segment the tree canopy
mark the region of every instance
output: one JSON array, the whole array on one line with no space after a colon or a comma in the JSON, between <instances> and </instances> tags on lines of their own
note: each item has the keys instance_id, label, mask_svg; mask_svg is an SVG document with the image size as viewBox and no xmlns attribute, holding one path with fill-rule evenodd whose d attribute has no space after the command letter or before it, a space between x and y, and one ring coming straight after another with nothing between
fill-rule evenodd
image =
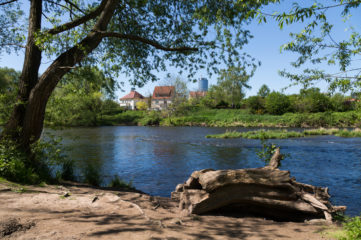
<instances>
[{"instance_id":1,"label":"tree canopy","mask_svg":"<svg viewBox=\"0 0 361 240\"><path fill-rule=\"evenodd\" d=\"M283 28L287 25L298 23L303 23L305 27L299 32L290 34L292 40L282 46L282 50L297 53L299 56L291 65L296 68L301 68L302 70L295 73L285 70L280 71L281 76L288 78L298 84L308 87L320 81L327 81L330 91L339 90L343 92L358 92L361 88L361 69L359 63L357 62L361 52L361 36L359 26L352 26L350 20L359 8L361 3L361 0L329 0L323 1L313 0L311 1L293 1L290 9L280 12L267 13L260 9L254 14L258 16L259 22L266 22L268 18L272 18L278 21L279 27ZM343 24L343 38L335 37L335 31L340 31L335 28L335 21ZM327 65L335 68L333 72L322 70ZM339 18L335 19L335 11L338 11ZM279 3L282 1L273 1Z\"/></svg>"}]
</instances>

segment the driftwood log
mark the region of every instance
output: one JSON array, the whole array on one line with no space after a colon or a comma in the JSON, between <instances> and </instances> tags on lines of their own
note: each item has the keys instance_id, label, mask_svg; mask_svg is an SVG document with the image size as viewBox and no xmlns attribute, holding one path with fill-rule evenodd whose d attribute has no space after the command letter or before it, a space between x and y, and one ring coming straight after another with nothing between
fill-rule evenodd
<instances>
[{"instance_id":1,"label":"driftwood log","mask_svg":"<svg viewBox=\"0 0 361 240\"><path fill-rule=\"evenodd\" d=\"M172 198L179 200L179 207L191 214L200 214L209 213L215 211L228 211L265 217L277 220L298 221L323 218L328 221L332 221L332 215L336 212L345 212L346 206L332 206L329 200L328 188L317 187L297 182L294 178L290 178L290 171L283 171L278 169L281 157L279 149L277 149L268 166L262 168L231 170L220 170L206 169L193 172L188 180L183 184L178 184L175 191L172 194Z\"/></svg>"}]
</instances>

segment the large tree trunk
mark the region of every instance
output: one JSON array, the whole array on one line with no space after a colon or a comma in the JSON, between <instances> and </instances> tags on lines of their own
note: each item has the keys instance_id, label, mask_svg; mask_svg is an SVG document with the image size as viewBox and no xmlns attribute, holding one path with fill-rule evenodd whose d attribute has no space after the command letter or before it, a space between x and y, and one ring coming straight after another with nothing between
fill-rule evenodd
<instances>
[{"instance_id":1,"label":"large tree trunk","mask_svg":"<svg viewBox=\"0 0 361 240\"><path fill-rule=\"evenodd\" d=\"M332 213L337 212L343 212L347 207L337 207L332 205L329 200L330 196L327 188L322 188L296 182L295 179L290 177L289 171L282 171L278 169L279 159L279 149L272 159L270 165L263 168L251 169L227 170L217 170L207 169L193 172L191 176L186 183L178 185L175 192L172 193L172 198L179 199L179 207L190 214L202 214L214 211L236 214L250 214L258 216L267 217L277 220L302 221L306 219L323 218L329 221L332 221Z\"/></svg>"},{"instance_id":2,"label":"large tree trunk","mask_svg":"<svg viewBox=\"0 0 361 240\"><path fill-rule=\"evenodd\" d=\"M2 134L10 136L27 149L30 144L36 141L40 138L42 132L46 105L51 94L60 80L65 74L98 46L102 40L101 32L106 30L109 23L113 15L119 0L103 0L101 4L106 4L102 11L92 30L82 41L59 56L47 69L39 78L38 73L41 57L41 53L34 41L34 33L40 29L41 9L42 0L34 0L31 2L29 36L27 46L27 53L25 58L24 67L20 83L19 98L21 102L15 106L14 110L11 117Z\"/></svg>"},{"instance_id":3,"label":"large tree trunk","mask_svg":"<svg viewBox=\"0 0 361 240\"><path fill-rule=\"evenodd\" d=\"M42 0L32 0L30 6L28 36L23 67L21 76L19 80L19 88L18 92L17 101L14 106L14 108L10 118L4 129L2 135L8 136L17 141L24 146L28 145L28 141L24 141L22 137L22 131L23 127L30 94L31 91L38 81L38 73L41 61L41 53L40 49L36 46L35 41L35 34L41 29L42 7Z\"/></svg>"}]
</instances>

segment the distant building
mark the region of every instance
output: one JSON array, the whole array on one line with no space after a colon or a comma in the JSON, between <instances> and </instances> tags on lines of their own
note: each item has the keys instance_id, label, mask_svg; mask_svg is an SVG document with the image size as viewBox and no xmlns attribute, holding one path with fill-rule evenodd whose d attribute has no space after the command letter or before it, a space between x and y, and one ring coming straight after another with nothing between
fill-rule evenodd
<instances>
[{"instance_id":1,"label":"distant building","mask_svg":"<svg viewBox=\"0 0 361 240\"><path fill-rule=\"evenodd\" d=\"M173 86L158 86L154 88L151 104L151 108L154 109L160 110L167 109L169 105L173 102L175 95L175 87Z\"/></svg>"},{"instance_id":2,"label":"distant building","mask_svg":"<svg viewBox=\"0 0 361 240\"><path fill-rule=\"evenodd\" d=\"M208 91L190 91L189 94L189 99L199 99L206 96L207 92Z\"/></svg>"},{"instance_id":3,"label":"distant building","mask_svg":"<svg viewBox=\"0 0 361 240\"><path fill-rule=\"evenodd\" d=\"M136 91L134 90L136 89L132 88L130 93L119 99L120 101L120 106L123 107L133 110L137 109L136 108L136 103L140 101L142 101L146 102L146 98Z\"/></svg>"},{"instance_id":4,"label":"distant building","mask_svg":"<svg viewBox=\"0 0 361 240\"><path fill-rule=\"evenodd\" d=\"M209 91L208 90L208 80L205 78L201 78L200 80L199 78L198 87L198 91L203 92Z\"/></svg>"}]
</instances>

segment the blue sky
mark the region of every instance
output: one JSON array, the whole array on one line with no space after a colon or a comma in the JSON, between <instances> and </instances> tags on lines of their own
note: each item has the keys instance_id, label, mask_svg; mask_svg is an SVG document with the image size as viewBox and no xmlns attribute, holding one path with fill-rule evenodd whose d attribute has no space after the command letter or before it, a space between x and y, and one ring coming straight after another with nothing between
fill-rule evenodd
<instances>
[{"instance_id":1,"label":"blue sky","mask_svg":"<svg viewBox=\"0 0 361 240\"><path fill-rule=\"evenodd\" d=\"M267 84L273 90L279 91L290 84L289 80L279 76L278 71L284 69L290 69L290 62L297 58L296 54L286 52L280 53L280 46L290 40L289 35L290 32L299 32L302 28L303 24L295 24L291 26L285 26L283 30L280 30L276 22L269 18L268 22L260 25L256 22L251 23L248 27L254 37L249 44L244 47L245 50L262 63L248 84L253 88L246 91L246 96L255 95L262 84ZM343 23L339 9L329 10L329 18L335 25L335 31L333 37L337 39L342 39L348 36L345 29L351 25L357 28L361 20L361 15L355 11L350 21L346 24ZM23 55L21 52L19 55L13 54L9 55L3 54L0 59L0 67L10 67L21 71L23 60ZM162 84L163 80L168 72L159 72L158 75L161 80L157 82L147 84L142 88L136 90L145 95L150 94L155 86ZM288 1L280 5L275 5L267 7L266 11L270 13L287 9L292 1ZM199 72L197 78L204 77L208 78L210 84L216 84L218 76L214 75L210 78L205 72ZM123 88L125 92L117 91L117 98L121 97L130 91L131 86L126 82ZM289 94L298 92L300 88L296 86L286 89L285 93ZM325 69L331 73L338 72L337 66L331 68L326 66ZM188 83L189 90L196 90L198 83ZM326 92L327 86L323 83L316 85ZM169 68L170 73L176 76L176 69ZM41 71L45 71L47 64L43 64ZM126 79L120 75L119 80ZM44 58L43 63L48 62ZM308 0L302 2L313 2ZM354 64L360 64L360 61ZM186 77L180 76L184 79Z\"/></svg>"}]
</instances>

